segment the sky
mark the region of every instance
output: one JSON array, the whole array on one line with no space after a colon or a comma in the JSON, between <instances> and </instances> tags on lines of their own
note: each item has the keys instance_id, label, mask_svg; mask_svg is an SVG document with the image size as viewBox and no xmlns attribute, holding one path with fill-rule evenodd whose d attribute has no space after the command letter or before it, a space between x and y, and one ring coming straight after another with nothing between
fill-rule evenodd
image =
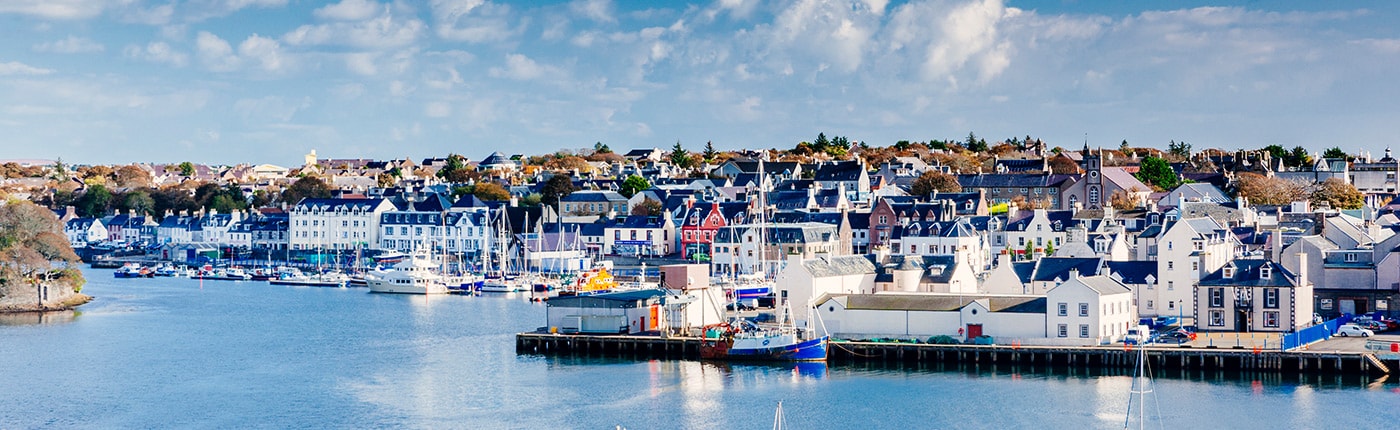
<instances>
[{"instance_id":1,"label":"sky","mask_svg":"<svg viewBox=\"0 0 1400 430\"><path fill-rule=\"evenodd\" d=\"M0 159L40 158L80 164L189 161L214 164L265 163L294 166L313 148L323 158L423 158L458 153L478 161L493 151L530 154L589 148L600 141L617 150L682 145L689 149L789 148L824 133L883 146L901 140L960 139L972 132L990 141L1030 135L1056 146L1166 146L1170 140L1190 142L1194 148L1255 148L1273 144L1319 151L1332 147L1381 155L1400 125L1400 25L1400 4L1392 1L1152 1L876 0L842 1L788 0L507 2L492 0L371 1L228 0L0 0Z\"/></svg>"}]
</instances>

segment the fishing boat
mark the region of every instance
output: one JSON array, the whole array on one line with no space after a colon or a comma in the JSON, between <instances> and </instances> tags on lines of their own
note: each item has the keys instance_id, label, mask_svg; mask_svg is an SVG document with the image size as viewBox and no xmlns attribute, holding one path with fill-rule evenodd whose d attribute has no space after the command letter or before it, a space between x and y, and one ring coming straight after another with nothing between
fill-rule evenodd
<instances>
[{"instance_id":1,"label":"fishing boat","mask_svg":"<svg viewBox=\"0 0 1400 430\"><path fill-rule=\"evenodd\" d=\"M163 277L177 277L186 274L186 271L172 264L162 264L155 268L153 272L154 276Z\"/></svg>"},{"instance_id":2,"label":"fishing boat","mask_svg":"<svg viewBox=\"0 0 1400 430\"><path fill-rule=\"evenodd\" d=\"M426 254L416 253L407 257L393 266L391 270L382 271L366 274L365 279L371 293L424 294L447 294L449 290L443 280L442 275L437 272L437 265L433 264Z\"/></svg>"},{"instance_id":3,"label":"fishing boat","mask_svg":"<svg viewBox=\"0 0 1400 430\"><path fill-rule=\"evenodd\" d=\"M699 352L702 359L721 360L796 361L824 361L827 357L828 335L817 335L814 331L801 329L790 324L790 318L785 309L782 321L775 327L764 327L742 318L735 318L728 322L705 326Z\"/></svg>"},{"instance_id":4,"label":"fishing boat","mask_svg":"<svg viewBox=\"0 0 1400 430\"><path fill-rule=\"evenodd\" d=\"M207 265L197 273L190 277L194 279L221 280L232 280L236 281L251 280L252 276L240 268L213 268Z\"/></svg>"},{"instance_id":5,"label":"fishing boat","mask_svg":"<svg viewBox=\"0 0 1400 430\"><path fill-rule=\"evenodd\" d=\"M146 278L153 277L153 273L152 269L140 265L136 263L127 263L122 266L113 272L114 278Z\"/></svg>"},{"instance_id":6,"label":"fishing boat","mask_svg":"<svg viewBox=\"0 0 1400 430\"><path fill-rule=\"evenodd\" d=\"M320 274L308 275L298 272L294 273L285 273L281 276L275 279L270 279L268 282L273 285L308 286L327 287L344 287L350 278L338 272L329 272Z\"/></svg>"}]
</instances>

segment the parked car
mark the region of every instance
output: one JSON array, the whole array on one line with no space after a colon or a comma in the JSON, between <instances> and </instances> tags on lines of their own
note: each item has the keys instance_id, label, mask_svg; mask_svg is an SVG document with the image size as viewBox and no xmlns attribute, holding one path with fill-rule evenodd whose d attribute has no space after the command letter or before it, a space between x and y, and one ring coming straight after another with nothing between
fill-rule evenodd
<instances>
[{"instance_id":1,"label":"parked car","mask_svg":"<svg viewBox=\"0 0 1400 430\"><path fill-rule=\"evenodd\" d=\"M1124 336L1123 343L1132 345L1150 342L1152 339L1152 333L1150 328L1145 325L1139 325L1134 328L1130 328L1127 335Z\"/></svg>"},{"instance_id":2,"label":"parked car","mask_svg":"<svg viewBox=\"0 0 1400 430\"><path fill-rule=\"evenodd\" d=\"M1367 329L1355 324L1346 324L1341 326L1340 326L1336 334L1338 336L1347 337L1354 336L1369 337L1374 335L1374 331Z\"/></svg>"},{"instance_id":3,"label":"parked car","mask_svg":"<svg viewBox=\"0 0 1400 430\"><path fill-rule=\"evenodd\" d=\"M1179 344L1189 342L1194 340L1194 335L1184 330L1179 330L1170 331L1161 334L1153 341L1157 343L1170 343Z\"/></svg>"},{"instance_id":4,"label":"parked car","mask_svg":"<svg viewBox=\"0 0 1400 430\"><path fill-rule=\"evenodd\" d=\"M1384 331L1388 329L1388 325L1380 321L1368 320L1356 324L1362 327L1376 332Z\"/></svg>"}]
</instances>

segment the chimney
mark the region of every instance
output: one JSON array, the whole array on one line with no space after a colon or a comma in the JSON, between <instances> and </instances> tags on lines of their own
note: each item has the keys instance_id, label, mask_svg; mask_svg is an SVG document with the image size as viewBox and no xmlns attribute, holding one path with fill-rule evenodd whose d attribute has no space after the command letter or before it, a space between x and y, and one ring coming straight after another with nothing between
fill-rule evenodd
<instances>
[{"instance_id":1,"label":"chimney","mask_svg":"<svg viewBox=\"0 0 1400 430\"><path fill-rule=\"evenodd\" d=\"M1281 258L1281 254L1283 247L1281 231L1276 229L1271 234L1270 242L1272 250L1272 261L1282 263Z\"/></svg>"},{"instance_id":2,"label":"chimney","mask_svg":"<svg viewBox=\"0 0 1400 430\"><path fill-rule=\"evenodd\" d=\"M1305 286L1309 285L1308 275L1307 256L1305 252L1299 252L1298 257L1297 284L1299 286Z\"/></svg>"},{"instance_id":3,"label":"chimney","mask_svg":"<svg viewBox=\"0 0 1400 430\"><path fill-rule=\"evenodd\" d=\"M519 203L518 198L519 197L513 196L509 198L509 206L512 207L517 207Z\"/></svg>"},{"instance_id":4,"label":"chimney","mask_svg":"<svg viewBox=\"0 0 1400 430\"><path fill-rule=\"evenodd\" d=\"M1325 226L1326 214L1321 212L1314 212L1315 234L1320 235L1324 235L1326 230Z\"/></svg>"},{"instance_id":5,"label":"chimney","mask_svg":"<svg viewBox=\"0 0 1400 430\"><path fill-rule=\"evenodd\" d=\"M1071 268L1068 273L1069 279L1078 279L1080 276L1079 272L1077 268Z\"/></svg>"},{"instance_id":6,"label":"chimney","mask_svg":"<svg viewBox=\"0 0 1400 430\"><path fill-rule=\"evenodd\" d=\"M1017 219L1019 214L1019 208L1017 203L1013 202L1009 202L1007 212L1006 214L1008 222L1013 221Z\"/></svg>"}]
</instances>

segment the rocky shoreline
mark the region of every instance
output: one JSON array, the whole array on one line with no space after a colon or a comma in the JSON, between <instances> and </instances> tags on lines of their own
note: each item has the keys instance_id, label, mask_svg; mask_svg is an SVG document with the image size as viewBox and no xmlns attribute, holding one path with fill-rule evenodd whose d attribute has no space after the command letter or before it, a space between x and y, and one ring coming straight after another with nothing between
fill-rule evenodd
<instances>
[{"instance_id":1,"label":"rocky shoreline","mask_svg":"<svg viewBox=\"0 0 1400 430\"><path fill-rule=\"evenodd\" d=\"M74 293L61 301L55 302L45 303L41 305L36 303L24 304L12 304L0 307L0 314L13 313L23 313L46 312L72 310L93 300L93 297L79 293Z\"/></svg>"}]
</instances>

